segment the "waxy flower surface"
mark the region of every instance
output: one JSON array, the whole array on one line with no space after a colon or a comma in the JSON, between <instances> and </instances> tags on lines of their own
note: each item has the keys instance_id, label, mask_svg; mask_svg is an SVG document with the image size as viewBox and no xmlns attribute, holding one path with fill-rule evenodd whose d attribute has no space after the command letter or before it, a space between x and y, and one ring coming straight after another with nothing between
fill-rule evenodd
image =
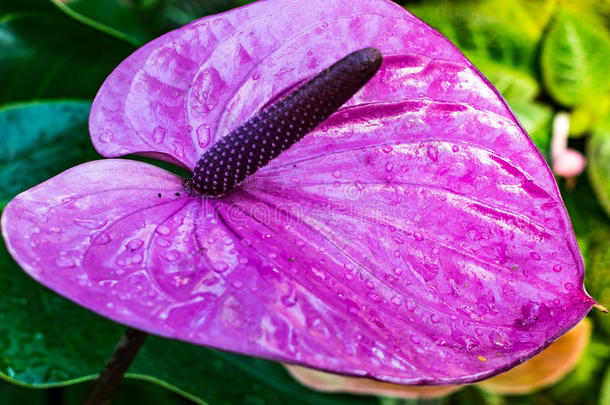
<instances>
[{"instance_id":1,"label":"waxy flower surface","mask_svg":"<svg viewBox=\"0 0 610 405\"><path fill-rule=\"evenodd\" d=\"M350 52L367 47L379 48L385 61L374 78L341 109L311 133L225 195L213 198L192 193L181 177L153 165L124 159L107 159L77 166L17 196L3 212L2 229L9 251L26 272L49 288L104 316L145 331L208 346L336 372L407 384L443 384L471 382L499 373L534 355L575 325L595 303L583 290L584 265L565 209L549 167L496 90L448 40L397 5L386 0L268 0L197 21L148 43L124 61L107 79L94 101L89 126L95 147L105 157L139 154L166 160L193 171L203 153L244 122Z\"/></svg>"}]
</instances>

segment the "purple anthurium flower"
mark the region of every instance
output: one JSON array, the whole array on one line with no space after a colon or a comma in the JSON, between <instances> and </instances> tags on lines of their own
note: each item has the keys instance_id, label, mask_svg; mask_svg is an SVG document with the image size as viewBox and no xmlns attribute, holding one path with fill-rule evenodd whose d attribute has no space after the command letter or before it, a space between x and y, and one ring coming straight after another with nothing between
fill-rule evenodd
<instances>
[{"instance_id":1,"label":"purple anthurium flower","mask_svg":"<svg viewBox=\"0 0 610 405\"><path fill-rule=\"evenodd\" d=\"M534 355L580 321L595 302L583 291L583 263L564 206L550 170L499 94L449 41L397 5L385 0L268 0L197 21L148 43L123 62L108 78L94 101L89 125L95 147L106 158L135 153L157 157L205 175L199 160L230 132L348 53L373 45L382 52L385 61L373 79L328 120L232 190L219 190L219 198L202 195L203 186L146 163L113 159L92 162L71 169L16 197L5 209L1 227L11 254L32 277L59 293L104 316L145 331L208 346L336 372L407 384L443 384L471 382L496 374Z\"/></svg>"}]
</instances>

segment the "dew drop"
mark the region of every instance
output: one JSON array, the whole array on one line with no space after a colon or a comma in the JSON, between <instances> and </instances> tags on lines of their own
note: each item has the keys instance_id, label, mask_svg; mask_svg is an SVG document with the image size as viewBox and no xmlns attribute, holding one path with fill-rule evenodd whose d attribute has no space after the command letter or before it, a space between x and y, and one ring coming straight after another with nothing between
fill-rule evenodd
<instances>
[{"instance_id":1,"label":"dew drop","mask_svg":"<svg viewBox=\"0 0 610 405\"><path fill-rule=\"evenodd\" d=\"M166 260L170 262L174 262L178 260L180 257L180 256L179 252L178 252L174 250L167 252L164 256Z\"/></svg>"},{"instance_id":2,"label":"dew drop","mask_svg":"<svg viewBox=\"0 0 610 405\"><path fill-rule=\"evenodd\" d=\"M164 236L169 235L171 231L171 229L164 225L160 225L156 230L157 233Z\"/></svg>"},{"instance_id":3,"label":"dew drop","mask_svg":"<svg viewBox=\"0 0 610 405\"><path fill-rule=\"evenodd\" d=\"M378 303L381 301L381 298L378 294L374 293L369 293L368 296L373 302Z\"/></svg>"},{"instance_id":4,"label":"dew drop","mask_svg":"<svg viewBox=\"0 0 610 405\"><path fill-rule=\"evenodd\" d=\"M336 178L340 178L342 175L341 171L337 170L336 170L331 174Z\"/></svg>"},{"instance_id":5,"label":"dew drop","mask_svg":"<svg viewBox=\"0 0 610 405\"><path fill-rule=\"evenodd\" d=\"M573 290L574 288L574 284L570 282L568 282L564 284L564 288L569 291Z\"/></svg>"},{"instance_id":6,"label":"dew drop","mask_svg":"<svg viewBox=\"0 0 610 405\"><path fill-rule=\"evenodd\" d=\"M101 221L86 219L81 219L75 218L73 221L75 224L86 229L92 230L96 230L101 228L105 226L107 223L107 221Z\"/></svg>"},{"instance_id":7,"label":"dew drop","mask_svg":"<svg viewBox=\"0 0 610 405\"><path fill-rule=\"evenodd\" d=\"M365 284L366 288L370 289L374 289L375 287L374 282L370 279L365 282Z\"/></svg>"},{"instance_id":8,"label":"dew drop","mask_svg":"<svg viewBox=\"0 0 610 405\"><path fill-rule=\"evenodd\" d=\"M61 268L70 268L75 266L75 263L73 259L69 257L64 256L57 258L55 261L56 266L60 267Z\"/></svg>"},{"instance_id":9,"label":"dew drop","mask_svg":"<svg viewBox=\"0 0 610 405\"><path fill-rule=\"evenodd\" d=\"M553 266L553 271L556 272L561 272L562 270L562 266L558 264Z\"/></svg>"},{"instance_id":10,"label":"dew drop","mask_svg":"<svg viewBox=\"0 0 610 405\"><path fill-rule=\"evenodd\" d=\"M255 82L256 80L260 79L261 75L260 72L255 72L252 77L252 78Z\"/></svg>"},{"instance_id":11,"label":"dew drop","mask_svg":"<svg viewBox=\"0 0 610 405\"><path fill-rule=\"evenodd\" d=\"M360 191L364 190L365 186L362 182L358 181L356 181L355 184L356 189Z\"/></svg>"},{"instance_id":12,"label":"dew drop","mask_svg":"<svg viewBox=\"0 0 610 405\"><path fill-rule=\"evenodd\" d=\"M243 287L243 282L242 282L238 280L237 280L233 282L232 285L234 288L239 289Z\"/></svg>"},{"instance_id":13,"label":"dew drop","mask_svg":"<svg viewBox=\"0 0 610 405\"><path fill-rule=\"evenodd\" d=\"M213 269L214 271L218 273L222 273L228 270L229 267L227 263L223 262L218 262L214 264Z\"/></svg>"},{"instance_id":14,"label":"dew drop","mask_svg":"<svg viewBox=\"0 0 610 405\"><path fill-rule=\"evenodd\" d=\"M196 131L198 143L201 148L203 148L209 145L211 138L211 129L209 125L203 124L198 127Z\"/></svg>"},{"instance_id":15,"label":"dew drop","mask_svg":"<svg viewBox=\"0 0 610 405\"><path fill-rule=\"evenodd\" d=\"M134 251L142 247L143 245L143 241L139 239L134 239L127 243L126 248L131 251Z\"/></svg>"},{"instance_id":16,"label":"dew drop","mask_svg":"<svg viewBox=\"0 0 610 405\"><path fill-rule=\"evenodd\" d=\"M435 162L438 160L438 149L436 146L430 145L427 148L427 154L430 159Z\"/></svg>"},{"instance_id":17,"label":"dew drop","mask_svg":"<svg viewBox=\"0 0 610 405\"><path fill-rule=\"evenodd\" d=\"M397 295L391 299L392 304L394 304L396 306L400 306L402 302L401 297Z\"/></svg>"},{"instance_id":18,"label":"dew drop","mask_svg":"<svg viewBox=\"0 0 610 405\"><path fill-rule=\"evenodd\" d=\"M295 306L297 301L296 296L292 295L286 295L281 297L281 301L284 306L284 307L289 308Z\"/></svg>"},{"instance_id":19,"label":"dew drop","mask_svg":"<svg viewBox=\"0 0 610 405\"><path fill-rule=\"evenodd\" d=\"M182 145L178 143L175 143L174 146L174 153L180 158L184 157L184 150Z\"/></svg>"},{"instance_id":20,"label":"dew drop","mask_svg":"<svg viewBox=\"0 0 610 405\"><path fill-rule=\"evenodd\" d=\"M437 315L436 314L432 314L430 317L431 322L436 324L437 323L439 322L439 319Z\"/></svg>"},{"instance_id":21,"label":"dew drop","mask_svg":"<svg viewBox=\"0 0 610 405\"><path fill-rule=\"evenodd\" d=\"M111 240L110 236L106 233L104 232L100 232L93 237L92 242L93 245L103 245L108 244Z\"/></svg>"},{"instance_id":22,"label":"dew drop","mask_svg":"<svg viewBox=\"0 0 610 405\"><path fill-rule=\"evenodd\" d=\"M154 129L152 137L154 142L158 144L164 143L163 142L167 134L167 129L161 126L158 126Z\"/></svg>"},{"instance_id":23,"label":"dew drop","mask_svg":"<svg viewBox=\"0 0 610 405\"><path fill-rule=\"evenodd\" d=\"M165 247L169 247L171 244L168 240L159 238L155 240L155 242L158 246Z\"/></svg>"},{"instance_id":24,"label":"dew drop","mask_svg":"<svg viewBox=\"0 0 610 405\"><path fill-rule=\"evenodd\" d=\"M414 235L415 240L418 241L422 241L424 239L422 234L419 232L415 232Z\"/></svg>"},{"instance_id":25,"label":"dew drop","mask_svg":"<svg viewBox=\"0 0 610 405\"><path fill-rule=\"evenodd\" d=\"M397 267L393 269L393 273L398 276L402 274L403 272L403 270L399 267Z\"/></svg>"},{"instance_id":26,"label":"dew drop","mask_svg":"<svg viewBox=\"0 0 610 405\"><path fill-rule=\"evenodd\" d=\"M392 171L394 167L392 163L390 162L388 162L387 164L386 162L385 169L387 172L391 172Z\"/></svg>"},{"instance_id":27,"label":"dew drop","mask_svg":"<svg viewBox=\"0 0 610 405\"><path fill-rule=\"evenodd\" d=\"M539 261L541 258L541 257L538 253L534 252L532 252L531 251L530 256L533 260Z\"/></svg>"},{"instance_id":28,"label":"dew drop","mask_svg":"<svg viewBox=\"0 0 610 405\"><path fill-rule=\"evenodd\" d=\"M452 149L453 152L458 152L460 148L459 147L458 145L453 145L451 149Z\"/></svg>"}]
</instances>

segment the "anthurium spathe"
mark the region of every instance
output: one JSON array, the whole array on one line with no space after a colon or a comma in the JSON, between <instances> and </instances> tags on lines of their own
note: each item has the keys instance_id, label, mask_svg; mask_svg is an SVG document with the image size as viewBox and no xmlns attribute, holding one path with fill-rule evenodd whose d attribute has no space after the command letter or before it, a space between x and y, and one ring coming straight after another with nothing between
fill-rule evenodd
<instances>
[{"instance_id":1,"label":"anthurium spathe","mask_svg":"<svg viewBox=\"0 0 610 405\"><path fill-rule=\"evenodd\" d=\"M545 388L555 383L572 371L582 356L588 344L592 329L592 324L588 318L584 318L579 324L536 356L506 372L478 383L479 387L497 394L510 395L524 395ZM307 387L324 392L339 392L408 398L435 398L442 397L461 389L465 385L415 386L407 386L361 378L338 375L298 366L286 365L286 368L294 378Z\"/></svg>"},{"instance_id":2,"label":"anthurium spathe","mask_svg":"<svg viewBox=\"0 0 610 405\"><path fill-rule=\"evenodd\" d=\"M391 1L268 0L197 21L148 43L124 61L107 79L94 101L90 118L92 140L99 153L110 158L136 153L173 162L193 172L203 156L236 128L346 54L370 46L380 50L385 60L378 73L336 114L233 189L216 198L197 193L183 178L150 164L118 159L95 161L71 169L16 197L4 210L1 227L10 252L27 273L51 289L104 316L145 331L209 346L326 370L404 384L441 384L473 382L506 370L539 352L581 320L595 302L583 291L583 262L551 171L498 93L449 41Z\"/></svg>"}]
</instances>

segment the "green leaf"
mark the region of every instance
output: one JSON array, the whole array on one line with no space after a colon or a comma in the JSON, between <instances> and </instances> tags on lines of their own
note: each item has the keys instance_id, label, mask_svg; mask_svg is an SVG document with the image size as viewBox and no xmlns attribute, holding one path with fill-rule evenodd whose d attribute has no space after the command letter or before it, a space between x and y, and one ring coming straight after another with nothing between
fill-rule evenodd
<instances>
[{"instance_id":1,"label":"green leaf","mask_svg":"<svg viewBox=\"0 0 610 405\"><path fill-rule=\"evenodd\" d=\"M610 405L610 367L606 372L601 382L601 389L599 397L599 405Z\"/></svg>"},{"instance_id":2,"label":"green leaf","mask_svg":"<svg viewBox=\"0 0 610 405\"><path fill-rule=\"evenodd\" d=\"M5 404L41 404L45 402L45 392L38 390L33 390L10 384L1 380L0 381L0 403Z\"/></svg>"},{"instance_id":3,"label":"green leaf","mask_svg":"<svg viewBox=\"0 0 610 405\"><path fill-rule=\"evenodd\" d=\"M610 89L610 77L608 73L608 60L610 60L610 39L606 34L604 27L596 23L596 20L585 15L578 15L565 11L560 11L556 16L542 44L541 61L541 67L544 83L550 95L557 101L566 106L574 106L582 103L589 98L602 93Z\"/></svg>"},{"instance_id":4,"label":"green leaf","mask_svg":"<svg viewBox=\"0 0 610 405\"><path fill-rule=\"evenodd\" d=\"M0 246L0 283L3 291L0 295L0 377L18 384L36 387L60 386L90 380L101 370L125 328L90 312L46 289L27 276L13 261L2 242ZM180 342L150 336L129 371L129 377L152 382L201 403L222 404L257 403L276 404L372 404L376 401L369 397L354 397L315 393L300 385L290 377L281 365L273 362L216 351ZM74 101L57 101L16 105L0 110L0 184L8 184L9 188L2 188L2 198L9 199L16 193L24 190L74 164L89 159L94 152L89 144L86 124L90 103Z\"/></svg>"},{"instance_id":5,"label":"green leaf","mask_svg":"<svg viewBox=\"0 0 610 405\"><path fill-rule=\"evenodd\" d=\"M600 202L606 213L610 215L610 119L596 129L592 134L589 139L586 151L586 155L588 160L588 175L594 190Z\"/></svg>"},{"instance_id":6,"label":"green leaf","mask_svg":"<svg viewBox=\"0 0 610 405\"><path fill-rule=\"evenodd\" d=\"M580 242L582 241L588 245L587 240L599 230L610 226L610 220L597 199L589 181L584 175L578 178L575 188L567 187L562 182L561 194L570 217L574 231Z\"/></svg>"},{"instance_id":7,"label":"green leaf","mask_svg":"<svg viewBox=\"0 0 610 405\"><path fill-rule=\"evenodd\" d=\"M587 260L587 270L585 278L585 285L590 294L602 305L610 307L610 228L606 228L605 230L601 230L592 237L589 241ZM610 335L610 319L605 313L595 312L597 323L606 333Z\"/></svg>"},{"instance_id":8,"label":"green leaf","mask_svg":"<svg viewBox=\"0 0 610 405\"><path fill-rule=\"evenodd\" d=\"M103 81L116 65L135 49L127 43L72 20L58 10L33 7L32 11L22 11L0 14L0 90L0 104L18 100L53 98L93 98ZM39 3L43 0L31 0L26 3Z\"/></svg>"},{"instance_id":9,"label":"green leaf","mask_svg":"<svg viewBox=\"0 0 610 405\"><path fill-rule=\"evenodd\" d=\"M165 0L163 8L159 11L162 18L159 22L174 26L174 27L186 24L196 19L207 15L219 13L230 9L250 3L255 0Z\"/></svg>"},{"instance_id":10,"label":"green leaf","mask_svg":"<svg viewBox=\"0 0 610 405\"><path fill-rule=\"evenodd\" d=\"M570 137L579 137L584 135L596 127L603 122L604 118L610 114L610 94L607 93L589 98L583 103L575 107L572 112L570 120Z\"/></svg>"},{"instance_id":11,"label":"green leaf","mask_svg":"<svg viewBox=\"0 0 610 405\"><path fill-rule=\"evenodd\" d=\"M51 405L72 404L80 404L90 388L90 383L86 382L66 387L61 387L43 390L20 386L0 379L0 404L25 404L30 405L47 404ZM185 405L184 399L176 394L161 387L144 381L130 379L123 381L112 396L112 405L131 405L139 403L148 404L179 405Z\"/></svg>"},{"instance_id":12,"label":"green leaf","mask_svg":"<svg viewBox=\"0 0 610 405\"><path fill-rule=\"evenodd\" d=\"M61 10L71 17L94 28L121 39L136 45L141 45L154 37L150 27L146 23L145 15L149 7L143 8L140 2L126 2L115 0L106 1L94 0L50 0ZM155 7L150 7L150 9L155 9Z\"/></svg>"},{"instance_id":13,"label":"green leaf","mask_svg":"<svg viewBox=\"0 0 610 405\"><path fill-rule=\"evenodd\" d=\"M50 102L33 102L6 106L0 110L0 185L0 201L5 203L16 194L70 167L83 162L99 158L92 146L88 135L87 120L91 103L82 101L52 101Z\"/></svg>"},{"instance_id":14,"label":"green leaf","mask_svg":"<svg viewBox=\"0 0 610 405\"><path fill-rule=\"evenodd\" d=\"M69 16L96 29L136 45L140 45L170 30L186 24L198 18L222 12L248 3L253 0L154 0L142 1L96 0L50 0L61 10Z\"/></svg>"},{"instance_id":15,"label":"green leaf","mask_svg":"<svg viewBox=\"0 0 610 405\"><path fill-rule=\"evenodd\" d=\"M553 111L550 107L544 104L533 102L524 102L512 101L511 108L534 142L544 155L548 157L552 129Z\"/></svg>"},{"instance_id":16,"label":"green leaf","mask_svg":"<svg viewBox=\"0 0 610 405\"><path fill-rule=\"evenodd\" d=\"M487 1L479 3L435 1L407 8L414 14L431 25L455 43L456 45L494 85L509 102L520 102L532 100L539 92L540 88L536 79L535 57L537 42L541 29L536 23L532 12L525 7L523 2L514 0L507 2L505 6L506 12L497 12L498 2Z\"/></svg>"}]
</instances>

